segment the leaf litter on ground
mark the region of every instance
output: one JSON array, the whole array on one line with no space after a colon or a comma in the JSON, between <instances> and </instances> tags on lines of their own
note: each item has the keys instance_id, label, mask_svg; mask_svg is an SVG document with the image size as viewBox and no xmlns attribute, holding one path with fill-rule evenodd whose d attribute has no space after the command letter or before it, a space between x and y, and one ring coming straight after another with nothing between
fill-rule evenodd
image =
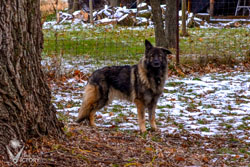
<instances>
[{"instance_id":1,"label":"leaf litter on ground","mask_svg":"<svg viewBox=\"0 0 250 167\"><path fill-rule=\"evenodd\" d=\"M248 69L240 67L230 68L222 71L218 68L207 68L214 73L200 75L192 70L193 75L187 75L179 77L175 75L171 75L165 85L164 92L159 101L156 116L159 131L142 134L138 132L136 109L134 105L128 102L120 101L115 101L110 105L97 112L96 121L98 128L89 128L86 121L79 125L75 124L74 121L82 101L82 96L84 92L84 87L87 83L87 78L94 69L82 72L84 67L71 65L65 66L65 71L72 73L67 75L66 80L54 82L53 78L49 81L52 89L53 102L58 112L58 118L65 123L65 127L66 139L61 141L52 141L64 147L68 147L68 149L57 147L56 151L61 151L63 155L74 156L77 160L75 166L79 166L80 161L83 166L87 165L100 166L110 165L117 166L216 166L221 166L226 165L235 166L245 166L249 165L250 159L250 129L249 124L250 120L249 116L250 112L250 74ZM174 74L174 71L170 71L169 74ZM64 161L62 159L55 162ZM150 129L147 123L148 131Z\"/></svg>"}]
</instances>

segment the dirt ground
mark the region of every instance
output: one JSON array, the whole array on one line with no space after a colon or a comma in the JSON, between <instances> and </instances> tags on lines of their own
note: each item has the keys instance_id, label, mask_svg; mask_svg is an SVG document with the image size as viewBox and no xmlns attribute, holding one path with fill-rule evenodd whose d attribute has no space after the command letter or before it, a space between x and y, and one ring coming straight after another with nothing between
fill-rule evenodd
<instances>
[{"instance_id":1,"label":"dirt ground","mask_svg":"<svg viewBox=\"0 0 250 167\"><path fill-rule=\"evenodd\" d=\"M36 162L22 163L19 162L17 166L72 166L76 167L85 166L165 166L219 166L249 166L250 162L250 154L241 150L249 149L250 145L236 138L238 136L225 136L203 137L199 135L188 134L188 133L184 131L179 134L163 134L160 132L149 132L141 135L138 131L118 131L112 128L92 128L85 125L76 125L72 124L67 128L66 137L59 140L55 140L52 138L31 139L26 143L25 154L40 159ZM16 166L11 163L6 161L0 161L0 166Z\"/></svg>"},{"instance_id":2,"label":"dirt ground","mask_svg":"<svg viewBox=\"0 0 250 167\"><path fill-rule=\"evenodd\" d=\"M193 166L198 167L224 167L228 166L243 167L250 167L250 143L239 137L231 134L208 136L202 136L198 134L191 134L184 129L181 131L170 133L157 131L153 132L149 131L143 134L135 130L120 130L116 127L96 128L89 127L84 121L82 124L66 123L64 128L65 136L59 139L54 139L51 137L41 137L37 139L31 139L24 143L25 148L17 164L14 164L6 152L6 157L0 157L0 166L40 166L70 166L74 167L89 166L110 166L114 167L123 166L154 166L189 167Z\"/></svg>"}]
</instances>

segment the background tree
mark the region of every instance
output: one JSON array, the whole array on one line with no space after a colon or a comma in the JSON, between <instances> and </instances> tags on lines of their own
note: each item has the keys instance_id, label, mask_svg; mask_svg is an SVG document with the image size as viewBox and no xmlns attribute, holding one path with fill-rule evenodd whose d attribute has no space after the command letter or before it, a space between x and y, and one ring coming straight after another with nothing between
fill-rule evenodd
<instances>
[{"instance_id":1,"label":"background tree","mask_svg":"<svg viewBox=\"0 0 250 167\"><path fill-rule=\"evenodd\" d=\"M144 1L142 0L136 0L137 6L142 2Z\"/></svg>"},{"instance_id":2,"label":"background tree","mask_svg":"<svg viewBox=\"0 0 250 167\"><path fill-rule=\"evenodd\" d=\"M63 134L62 128L63 124L59 122L56 116L56 111L51 102L51 92L46 82L46 78L41 68L41 55L43 44L42 28L39 8L40 6L40 0L1 0L0 3L0 59L0 154L6 156L6 146L12 138L25 141L30 138L45 135L52 135L57 137Z\"/></svg>"},{"instance_id":3,"label":"background tree","mask_svg":"<svg viewBox=\"0 0 250 167\"><path fill-rule=\"evenodd\" d=\"M121 2L121 0L109 0L110 4L110 6L114 7L119 6L120 6Z\"/></svg>"},{"instance_id":4,"label":"background tree","mask_svg":"<svg viewBox=\"0 0 250 167\"><path fill-rule=\"evenodd\" d=\"M176 0L166 0L166 9L167 7L165 14L165 37L167 42L166 44L167 48L176 48L176 42L177 26L177 21L176 23L177 18L176 11L177 11Z\"/></svg>"},{"instance_id":5,"label":"background tree","mask_svg":"<svg viewBox=\"0 0 250 167\"><path fill-rule=\"evenodd\" d=\"M187 3L186 5L186 0L182 0L182 28L181 35L184 36L188 36L188 34L186 26L186 21L187 17L186 12L186 7Z\"/></svg>"},{"instance_id":6,"label":"background tree","mask_svg":"<svg viewBox=\"0 0 250 167\"><path fill-rule=\"evenodd\" d=\"M165 37L164 27L163 23L162 12L160 5L161 1L159 0L150 0L150 4L152 8L153 20L154 24L155 38L156 42L156 46L167 47L167 41Z\"/></svg>"},{"instance_id":7,"label":"background tree","mask_svg":"<svg viewBox=\"0 0 250 167\"><path fill-rule=\"evenodd\" d=\"M176 12L177 8L176 7L176 0L166 0L166 4L165 21L165 29L164 31L164 27L162 15L162 11L160 6L161 2L161 0L150 0L150 4L152 8L153 18L155 34L156 45L159 46L169 48L176 48L176 35L177 31L176 26L177 28L176 16L177 18Z\"/></svg>"},{"instance_id":8,"label":"background tree","mask_svg":"<svg viewBox=\"0 0 250 167\"><path fill-rule=\"evenodd\" d=\"M73 5L71 10L70 13L74 13L73 12L81 9L82 8L81 3L81 1L77 0L73 0Z\"/></svg>"},{"instance_id":9,"label":"background tree","mask_svg":"<svg viewBox=\"0 0 250 167\"><path fill-rule=\"evenodd\" d=\"M68 0L68 7L69 5L68 9L69 13L73 13L74 11L84 9L87 13L89 10L89 0ZM106 3L107 5L108 3L107 1L109 0L92 0L93 8L94 9L99 9L104 7Z\"/></svg>"}]
</instances>

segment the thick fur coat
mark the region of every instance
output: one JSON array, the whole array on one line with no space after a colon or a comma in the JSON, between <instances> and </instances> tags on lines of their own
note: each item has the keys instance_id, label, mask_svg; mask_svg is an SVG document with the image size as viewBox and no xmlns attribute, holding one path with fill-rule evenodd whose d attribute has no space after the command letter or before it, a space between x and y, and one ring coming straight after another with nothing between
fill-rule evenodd
<instances>
[{"instance_id":1,"label":"thick fur coat","mask_svg":"<svg viewBox=\"0 0 250 167\"><path fill-rule=\"evenodd\" d=\"M157 102L163 91L164 84L166 79L168 66L167 57L171 52L166 49L158 47L154 47L149 41L145 40L145 54L138 64L131 66L117 66L105 67L94 72L89 79L88 83L85 88L85 92L82 103L77 120L78 123L85 119L89 120L91 126L95 126L94 120L95 112L99 110L110 103L114 99L124 99L129 101L135 103L137 108L138 114L138 121L141 133L146 131L145 122L145 111L147 108L149 115L149 120L152 130L156 130L157 128L155 121L155 111L157 104Z\"/></svg>"}]
</instances>

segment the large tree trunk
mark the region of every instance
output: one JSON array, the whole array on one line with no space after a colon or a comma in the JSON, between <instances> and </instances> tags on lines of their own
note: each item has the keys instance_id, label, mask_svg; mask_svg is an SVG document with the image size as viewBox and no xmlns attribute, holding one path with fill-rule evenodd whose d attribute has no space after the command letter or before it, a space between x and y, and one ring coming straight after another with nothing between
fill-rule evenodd
<instances>
[{"instance_id":1,"label":"large tree trunk","mask_svg":"<svg viewBox=\"0 0 250 167\"><path fill-rule=\"evenodd\" d=\"M176 11L177 9L176 4L176 0L166 0L166 7L165 22L165 31L167 42L167 48L176 48L176 41L177 28L177 23L176 19L177 19Z\"/></svg>"},{"instance_id":2,"label":"large tree trunk","mask_svg":"<svg viewBox=\"0 0 250 167\"><path fill-rule=\"evenodd\" d=\"M56 111L51 102L51 94L41 67L41 55L43 40L39 6L40 8L40 0L1 0L0 3L0 80L0 158L2 154L6 157L6 146L11 139L15 139L25 141L30 138L45 135L61 136L63 133L62 128L63 124L59 122L56 116Z\"/></svg>"},{"instance_id":3,"label":"large tree trunk","mask_svg":"<svg viewBox=\"0 0 250 167\"><path fill-rule=\"evenodd\" d=\"M163 22L162 15L162 11L160 5L160 0L150 0L150 5L151 3L153 17L154 27L155 34L156 46L164 47L168 46L166 44L166 39L165 35Z\"/></svg>"}]
</instances>

